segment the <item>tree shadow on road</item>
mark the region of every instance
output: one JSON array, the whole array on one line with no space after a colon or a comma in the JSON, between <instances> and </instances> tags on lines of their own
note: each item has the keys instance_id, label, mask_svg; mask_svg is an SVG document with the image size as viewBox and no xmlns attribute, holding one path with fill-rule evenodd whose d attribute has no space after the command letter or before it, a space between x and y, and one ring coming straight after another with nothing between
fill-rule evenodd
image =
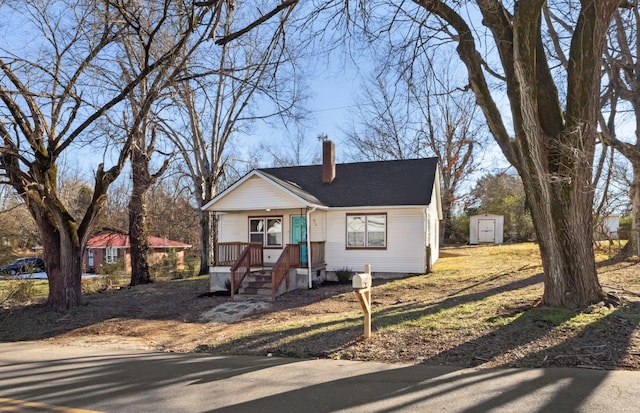
<instances>
[{"instance_id":1,"label":"tree shadow on road","mask_svg":"<svg viewBox=\"0 0 640 413\"><path fill-rule=\"evenodd\" d=\"M74 356L74 349L66 349L68 356L54 357L37 356L22 362L0 358L0 393L4 398L39 402L59 406L128 412L139 411L276 412L298 411L319 412L350 411L376 411L381 412L442 410L462 412L477 412L495 409L525 411L576 411L596 393L601 399L612 388L602 387L610 374L605 371L566 369L533 370L529 369L483 370L417 365L397 365L367 364L326 360L306 360L258 357L241 357L192 354L91 352L79 351ZM629 391L618 385L618 399Z\"/></svg>"}]
</instances>

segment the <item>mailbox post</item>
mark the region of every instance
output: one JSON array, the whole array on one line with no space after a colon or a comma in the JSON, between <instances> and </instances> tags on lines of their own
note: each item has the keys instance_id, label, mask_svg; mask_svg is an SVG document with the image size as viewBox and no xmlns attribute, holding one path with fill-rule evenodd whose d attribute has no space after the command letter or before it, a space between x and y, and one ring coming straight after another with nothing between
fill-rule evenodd
<instances>
[{"instance_id":1,"label":"mailbox post","mask_svg":"<svg viewBox=\"0 0 640 413\"><path fill-rule=\"evenodd\" d=\"M364 313L364 337L368 339L371 335L371 286L372 282L371 277L371 270L370 265L366 264L364 269L364 273L354 275L352 279L352 286L359 300Z\"/></svg>"}]
</instances>

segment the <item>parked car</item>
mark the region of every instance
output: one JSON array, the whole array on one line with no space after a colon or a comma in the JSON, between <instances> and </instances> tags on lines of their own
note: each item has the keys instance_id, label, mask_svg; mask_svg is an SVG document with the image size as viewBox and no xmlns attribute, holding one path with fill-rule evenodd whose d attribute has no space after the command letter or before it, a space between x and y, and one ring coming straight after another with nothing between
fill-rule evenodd
<instances>
[{"instance_id":1,"label":"parked car","mask_svg":"<svg viewBox=\"0 0 640 413\"><path fill-rule=\"evenodd\" d=\"M6 265L0 267L0 274L9 275L42 272L45 270L44 262L41 258L35 257L27 257L18 259Z\"/></svg>"}]
</instances>

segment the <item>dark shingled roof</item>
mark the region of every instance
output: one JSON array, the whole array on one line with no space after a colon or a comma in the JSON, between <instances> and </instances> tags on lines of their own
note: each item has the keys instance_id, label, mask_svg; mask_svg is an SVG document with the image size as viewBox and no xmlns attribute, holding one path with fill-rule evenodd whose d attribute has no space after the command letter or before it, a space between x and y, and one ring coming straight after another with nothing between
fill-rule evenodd
<instances>
[{"instance_id":1,"label":"dark shingled roof","mask_svg":"<svg viewBox=\"0 0 640 413\"><path fill-rule=\"evenodd\" d=\"M333 207L412 205L430 205L437 166L437 158L336 164L336 179L330 184L323 184L322 179L322 165L257 169L262 173L287 189L310 202Z\"/></svg>"}]
</instances>

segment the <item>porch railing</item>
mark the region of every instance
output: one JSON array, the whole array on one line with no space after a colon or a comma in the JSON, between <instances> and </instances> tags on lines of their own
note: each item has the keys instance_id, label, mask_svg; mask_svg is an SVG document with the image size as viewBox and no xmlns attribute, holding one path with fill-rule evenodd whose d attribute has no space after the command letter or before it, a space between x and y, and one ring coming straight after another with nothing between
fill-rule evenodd
<instances>
[{"instance_id":1,"label":"porch railing","mask_svg":"<svg viewBox=\"0 0 640 413\"><path fill-rule=\"evenodd\" d=\"M248 242L218 242L217 247L216 262L214 262L214 266L230 266L234 264L238 259L247 246L252 244ZM260 243L255 244L260 246Z\"/></svg>"},{"instance_id":2,"label":"porch railing","mask_svg":"<svg viewBox=\"0 0 640 413\"><path fill-rule=\"evenodd\" d=\"M252 245L252 243L246 242L222 242L217 244L217 261L213 263L216 266L233 266L247 246ZM319 242L311 242L311 262L313 266L323 264L325 261L325 241ZM300 263L299 267L303 268L306 267L306 259L304 264ZM260 246L260 243L254 243L254 245ZM300 257L302 259L307 257Z\"/></svg>"},{"instance_id":3,"label":"porch railing","mask_svg":"<svg viewBox=\"0 0 640 413\"><path fill-rule=\"evenodd\" d=\"M285 280L286 290L288 292L290 287L289 276L289 271L293 268L300 266L300 245L292 244L288 244L284 249L271 272L272 280L272 301L276 299L278 289Z\"/></svg>"},{"instance_id":4,"label":"porch railing","mask_svg":"<svg viewBox=\"0 0 640 413\"><path fill-rule=\"evenodd\" d=\"M238 258L231 268L230 287L230 296L233 301L235 294L245 278L250 272L252 267L263 267L263 250L261 244L248 244Z\"/></svg>"},{"instance_id":5,"label":"porch railing","mask_svg":"<svg viewBox=\"0 0 640 413\"><path fill-rule=\"evenodd\" d=\"M310 242L311 252L311 262L312 266L316 265L325 264L325 241L320 242Z\"/></svg>"}]
</instances>

